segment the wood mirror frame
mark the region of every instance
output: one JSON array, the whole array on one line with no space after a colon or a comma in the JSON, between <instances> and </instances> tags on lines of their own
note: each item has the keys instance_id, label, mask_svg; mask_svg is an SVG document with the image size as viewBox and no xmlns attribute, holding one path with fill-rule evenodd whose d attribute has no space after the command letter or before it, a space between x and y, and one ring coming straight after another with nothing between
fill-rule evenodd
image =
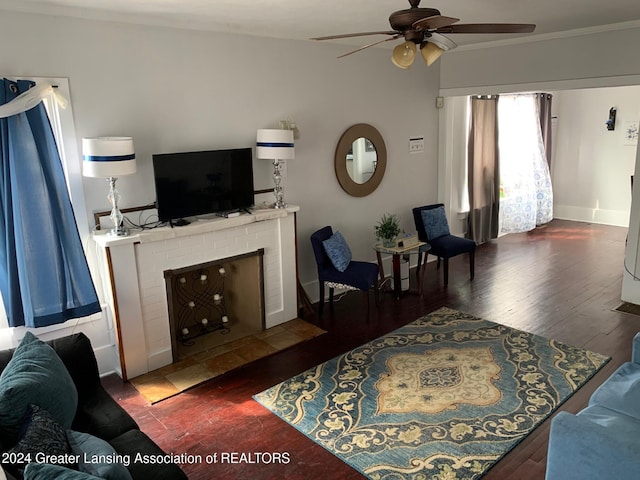
<instances>
[{"instance_id":1,"label":"wood mirror frame","mask_svg":"<svg viewBox=\"0 0 640 480\"><path fill-rule=\"evenodd\" d=\"M335 171L337 179L344 191L353 196L361 197L371 194L379 185L385 173L387 161L387 155L386 146L382 137L378 130L369 124L360 123L349 127L342 135L337 145L335 153ZM373 144L376 150L377 158L377 162L375 171L369 180L361 184L354 181L350 176L347 170L347 154L351 148L354 141L362 137L369 139Z\"/></svg>"}]
</instances>

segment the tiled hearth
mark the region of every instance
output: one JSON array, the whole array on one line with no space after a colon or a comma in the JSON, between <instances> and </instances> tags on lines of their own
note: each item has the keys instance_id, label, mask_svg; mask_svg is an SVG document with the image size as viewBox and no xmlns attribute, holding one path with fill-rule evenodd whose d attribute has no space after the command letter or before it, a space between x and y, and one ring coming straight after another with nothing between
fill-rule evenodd
<instances>
[{"instance_id":1,"label":"tiled hearth","mask_svg":"<svg viewBox=\"0 0 640 480\"><path fill-rule=\"evenodd\" d=\"M125 379L132 378L171 364L173 357L164 272L263 250L264 282L264 327L270 328L294 319L297 314L295 214L297 207L276 210L266 209L232 218L218 218L196 221L185 227L162 227L126 237L115 238L104 235L94 235L102 260L103 296L113 320L120 363L120 375Z\"/></svg>"},{"instance_id":2,"label":"tiled hearth","mask_svg":"<svg viewBox=\"0 0 640 480\"><path fill-rule=\"evenodd\" d=\"M255 361L325 333L325 331L314 325L298 318L256 334L244 337L184 358L175 363L132 379L131 382L149 403L154 403L163 400L208 380Z\"/></svg>"}]
</instances>

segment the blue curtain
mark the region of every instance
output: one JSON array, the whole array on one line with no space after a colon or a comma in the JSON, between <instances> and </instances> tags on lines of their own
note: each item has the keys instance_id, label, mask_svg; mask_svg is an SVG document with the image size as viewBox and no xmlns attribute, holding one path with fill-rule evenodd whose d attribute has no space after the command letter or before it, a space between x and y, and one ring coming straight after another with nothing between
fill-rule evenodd
<instances>
[{"instance_id":1,"label":"blue curtain","mask_svg":"<svg viewBox=\"0 0 640 480\"><path fill-rule=\"evenodd\" d=\"M64 322L69 319L86 316L100 311L100 306L84 253L67 189L61 162L49 120L42 101L28 111L0 119L0 288L10 326L40 327ZM0 93L0 105L6 104L36 84L30 81L11 81L3 78Z\"/></svg>"}]
</instances>

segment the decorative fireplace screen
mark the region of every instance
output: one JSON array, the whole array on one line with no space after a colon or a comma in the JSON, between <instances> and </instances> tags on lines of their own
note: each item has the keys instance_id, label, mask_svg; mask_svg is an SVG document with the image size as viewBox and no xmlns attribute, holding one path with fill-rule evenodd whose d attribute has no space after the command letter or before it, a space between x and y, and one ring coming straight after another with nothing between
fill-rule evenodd
<instances>
[{"instance_id":1,"label":"decorative fireplace screen","mask_svg":"<svg viewBox=\"0 0 640 480\"><path fill-rule=\"evenodd\" d=\"M224 300L224 287L227 274L225 267L215 265L210 268L202 267L173 277L172 280L174 324L175 329L174 336L185 346L193 345L195 338L217 330L223 330L223 333L229 333L229 321Z\"/></svg>"},{"instance_id":2,"label":"decorative fireplace screen","mask_svg":"<svg viewBox=\"0 0 640 480\"><path fill-rule=\"evenodd\" d=\"M233 331L253 333L264 330L265 324L263 282L263 262L264 248L247 254L164 272L168 300L170 325L174 362L181 359L181 352L197 353L207 347L202 345L212 345L201 338L210 335L224 335L235 340L238 335L228 335ZM214 343L221 344L226 343L223 339Z\"/></svg>"}]
</instances>

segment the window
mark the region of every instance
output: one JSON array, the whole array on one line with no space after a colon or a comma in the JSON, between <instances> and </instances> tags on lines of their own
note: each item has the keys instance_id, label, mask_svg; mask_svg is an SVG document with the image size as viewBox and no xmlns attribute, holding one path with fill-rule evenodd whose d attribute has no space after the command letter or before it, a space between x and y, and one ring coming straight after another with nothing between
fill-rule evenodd
<instances>
[{"instance_id":1,"label":"window","mask_svg":"<svg viewBox=\"0 0 640 480\"><path fill-rule=\"evenodd\" d=\"M43 78L33 78L37 83L46 82L56 86L56 91L68 102L64 108L59 105L52 96L44 99L44 104L51 122L67 181L67 185L73 206L81 238L87 238L90 232L85 207L85 203L82 179L82 166L75 129L68 78Z\"/></svg>"}]
</instances>

